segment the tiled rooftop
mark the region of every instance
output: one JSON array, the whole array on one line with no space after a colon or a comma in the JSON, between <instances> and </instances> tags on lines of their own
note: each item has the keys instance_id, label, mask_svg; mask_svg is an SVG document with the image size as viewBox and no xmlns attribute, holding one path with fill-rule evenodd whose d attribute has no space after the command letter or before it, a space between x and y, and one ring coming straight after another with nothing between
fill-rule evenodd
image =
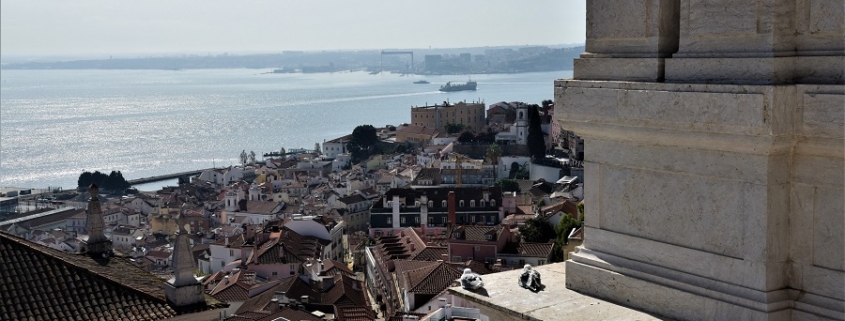
<instances>
[{"instance_id":1,"label":"tiled rooftop","mask_svg":"<svg viewBox=\"0 0 845 321\"><path fill-rule=\"evenodd\" d=\"M167 304L164 292L165 282L151 274L134 266L125 258L112 257L106 258L64 253L11 236L0 233L0 303L0 320L158 320L189 312L203 310L221 305L218 301L206 295L206 305L177 310Z\"/></svg>"},{"instance_id":2,"label":"tiled rooftop","mask_svg":"<svg viewBox=\"0 0 845 321\"><path fill-rule=\"evenodd\" d=\"M463 298L489 316L493 313L511 317L510 320L558 320L562 321L571 320L583 321L604 320L668 320L663 318L578 293L565 287L565 263L558 263L540 266L535 268L541 275L545 289L536 293L518 286L518 277L522 269L485 275L483 276L484 286L482 290L474 292L458 287L449 288L449 293ZM495 320L507 320L500 318Z\"/></svg>"}]
</instances>

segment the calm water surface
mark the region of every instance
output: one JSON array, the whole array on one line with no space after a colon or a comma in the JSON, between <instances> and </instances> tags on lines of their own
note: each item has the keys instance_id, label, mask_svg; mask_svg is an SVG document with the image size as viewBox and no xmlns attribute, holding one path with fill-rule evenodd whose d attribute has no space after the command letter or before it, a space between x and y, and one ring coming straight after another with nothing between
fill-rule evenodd
<instances>
[{"instance_id":1,"label":"calm water surface","mask_svg":"<svg viewBox=\"0 0 845 321\"><path fill-rule=\"evenodd\" d=\"M503 101L522 101L536 103L553 97L553 79L571 78L571 71L493 75L473 75L472 79L478 82L478 91L442 93L436 90L447 81L467 81L465 76L401 76L394 74L369 75L365 72L351 72L308 74L261 74L267 70L228 69L224 70L151 71L147 70L3 70L0 76L0 186L75 188L77 176L84 170L121 171L127 179L181 171L237 164L241 149L259 154L286 148L313 148L315 143L344 135L360 124L379 126L410 122L410 106L444 101L481 100L488 104ZM422 79L430 80L431 84L419 85L411 82Z\"/></svg>"}]
</instances>

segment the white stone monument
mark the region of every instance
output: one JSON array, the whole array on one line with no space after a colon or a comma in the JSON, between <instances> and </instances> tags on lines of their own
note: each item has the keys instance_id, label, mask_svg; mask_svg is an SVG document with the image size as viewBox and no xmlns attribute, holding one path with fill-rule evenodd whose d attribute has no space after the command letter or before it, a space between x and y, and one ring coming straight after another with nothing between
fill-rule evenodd
<instances>
[{"instance_id":1,"label":"white stone monument","mask_svg":"<svg viewBox=\"0 0 845 321\"><path fill-rule=\"evenodd\" d=\"M845 0L681 0L588 0L586 53L575 61L574 79L555 82L556 118L564 129L571 130L585 139L585 242L566 264L566 284L570 289L669 317L686 320L845 320L845 101Z\"/></svg>"}]
</instances>

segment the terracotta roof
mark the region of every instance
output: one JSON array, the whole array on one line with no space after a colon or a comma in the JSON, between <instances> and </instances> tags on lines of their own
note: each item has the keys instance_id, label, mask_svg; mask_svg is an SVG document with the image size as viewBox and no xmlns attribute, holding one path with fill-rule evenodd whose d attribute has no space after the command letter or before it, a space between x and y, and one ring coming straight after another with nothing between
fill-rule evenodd
<instances>
[{"instance_id":1,"label":"terracotta roof","mask_svg":"<svg viewBox=\"0 0 845 321\"><path fill-rule=\"evenodd\" d=\"M552 250L554 243L537 243L523 242L519 243L513 242L507 242L503 249L502 249L500 253L505 254L509 254L522 256L539 257L548 257Z\"/></svg>"},{"instance_id":2,"label":"terracotta roof","mask_svg":"<svg viewBox=\"0 0 845 321\"><path fill-rule=\"evenodd\" d=\"M210 292L211 295L217 298L230 302L245 302L249 297L249 291L250 287L256 284L254 277L256 273L240 270L226 277L224 276L221 282L216 285Z\"/></svg>"},{"instance_id":3,"label":"terracotta roof","mask_svg":"<svg viewBox=\"0 0 845 321\"><path fill-rule=\"evenodd\" d=\"M316 258L320 256L321 248L322 247L317 238L309 236L303 236L295 232L287 227L283 227L280 236L264 243L258 250L251 255L247 264L257 264L300 263L310 258Z\"/></svg>"},{"instance_id":4,"label":"terracotta roof","mask_svg":"<svg viewBox=\"0 0 845 321\"><path fill-rule=\"evenodd\" d=\"M252 312L238 313L238 315L224 319L227 321L265 321L284 320L307 321L321 321L323 320L305 311L290 307L285 307L285 308L271 312Z\"/></svg>"},{"instance_id":5,"label":"terracotta roof","mask_svg":"<svg viewBox=\"0 0 845 321\"><path fill-rule=\"evenodd\" d=\"M78 209L76 210L72 210L62 211L54 214L41 216L26 220L19 221L17 224L22 227L29 229L36 228L48 224L60 221L62 221L80 214L82 218L88 217L84 209ZM9 225L8 223L0 222L0 225ZM38 214L37 212L33 212L34 214Z\"/></svg>"},{"instance_id":6,"label":"terracotta roof","mask_svg":"<svg viewBox=\"0 0 845 321\"><path fill-rule=\"evenodd\" d=\"M320 302L327 305L356 306L366 306L366 300L363 291L363 283L345 275L338 275L333 277L334 281L334 285L327 291L323 293Z\"/></svg>"},{"instance_id":7,"label":"terracotta roof","mask_svg":"<svg viewBox=\"0 0 845 321\"><path fill-rule=\"evenodd\" d=\"M502 230L502 226L491 226L469 225L464 225L462 226L457 226L450 231L450 239L453 240L482 241L495 241ZM455 232L462 232L461 238L455 238ZM488 235L492 235L490 240L486 239Z\"/></svg>"},{"instance_id":8,"label":"terracotta roof","mask_svg":"<svg viewBox=\"0 0 845 321\"><path fill-rule=\"evenodd\" d=\"M354 278L355 276L354 272L349 269L347 265L335 260L330 260L326 259L328 260L323 260L323 272L320 274L324 275L333 276L341 274Z\"/></svg>"},{"instance_id":9,"label":"terracotta roof","mask_svg":"<svg viewBox=\"0 0 845 321\"><path fill-rule=\"evenodd\" d=\"M419 251L416 255L412 256L412 259L416 260L425 261L435 261L444 259L444 254L448 254L448 248L444 247L432 246L426 246L423 250Z\"/></svg>"},{"instance_id":10,"label":"terracotta roof","mask_svg":"<svg viewBox=\"0 0 845 321\"><path fill-rule=\"evenodd\" d=\"M375 320L375 315L373 311L367 307L353 306L335 306L334 309L335 318L339 321L368 321Z\"/></svg>"},{"instance_id":11,"label":"terracotta roof","mask_svg":"<svg viewBox=\"0 0 845 321\"><path fill-rule=\"evenodd\" d=\"M280 211L275 209L282 204L281 202L263 201L246 201L246 212L250 213L261 214L274 214Z\"/></svg>"},{"instance_id":12,"label":"terracotta roof","mask_svg":"<svg viewBox=\"0 0 845 321\"><path fill-rule=\"evenodd\" d=\"M409 134L416 134L429 135L433 136L438 134L439 130L435 128L413 125L404 125L406 126L401 126L397 128L397 132Z\"/></svg>"},{"instance_id":13,"label":"terracotta roof","mask_svg":"<svg viewBox=\"0 0 845 321\"><path fill-rule=\"evenodd\" d=\"M285 296L290 299L299 300L304 295L308 296L309 300L316 301L319 297L319 293L310 287L311 286L297 276L291 276L282 280L279 284L246 300L236 312L238 315L247 312L269 312L276 308L271 306L271 302L276 292L285 292Z\"/></svg>"},{"instance_id":14,"label":"terracotta roof","mask_svg":"<svg viewBox=\"0 0 845 321\"><path fill-rule=\"evenodd\" d=\"M404 273L408 288L405 290L417 294L424 294L433 295L439 293L449 286L461 276L462 272L447 263L441 262L437 262L434 264L417 269L408 271Z\"/></svg>"},{"instance_id":15,"label":"terracotta roof","mask_svg":"<svg viewBox=\"0 0 845 321\"><path fill-rule=\"evenodd\" d=\"M111 257L106 258L64 253L11 236L0 233L0 303L0 320L55 320L59 319L144 320L157 320L195 311L226 305L206 295L206 304L177 310L167 304L164 293L165 281L135 266L125 258Z\"/></svg>"},{"instance_id":16,"label":"terracotta roof","mask_svg":"<svg viewBox=\"0 0 845 321\"><path fill-rule=\"evenodd\" d=\"M342 202L347 205L353 204L366 201L366 197L365 199L362 195L357 194L353 194L353 195L341 198L336 201Z\"/></svg>"}]
</instances>

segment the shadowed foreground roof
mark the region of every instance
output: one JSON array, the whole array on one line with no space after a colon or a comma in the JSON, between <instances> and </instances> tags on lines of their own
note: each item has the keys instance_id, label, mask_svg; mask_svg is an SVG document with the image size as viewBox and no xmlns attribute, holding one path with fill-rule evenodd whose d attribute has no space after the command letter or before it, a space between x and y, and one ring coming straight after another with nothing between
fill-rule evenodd
<instances>
[{"instance_id":1,"label":"shadowed foreground roof","mask_svg":"<svg viewBox=\"0 0 845 321\"><path fill-rule=\"evenodd\" d=\"M0 303L0 320L159 320L177 315L207 310L226 305L207 295L205 304L176 309L168 305L164 294L165 281L135 266L125 258L112 257L104 258L85 255L64 253L0 232Z\"/></svg>"}]
</instances>

